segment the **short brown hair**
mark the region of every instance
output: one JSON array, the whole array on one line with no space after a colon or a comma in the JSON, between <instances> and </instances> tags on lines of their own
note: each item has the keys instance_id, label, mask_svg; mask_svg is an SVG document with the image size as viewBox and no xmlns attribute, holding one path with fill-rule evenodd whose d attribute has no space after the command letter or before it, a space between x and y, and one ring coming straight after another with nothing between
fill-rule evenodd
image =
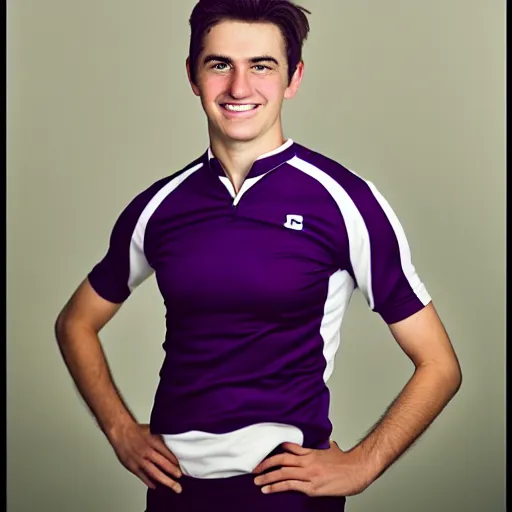
<instances>
[{"instance_id":1,"label":"short brown hair","mask_svg":"<svg viewBox=\"0 0 512 512\"><path fill-rule=\"evenodd\" d=\"M288 0L200 0L193 9L190 19L191 31L189 53L191 80L196 84L197 62L198 58L204 47L204 37L216 24L227 20L247 22L272 23L279 27L284 38L288 65L288 78L290 82L298 64L302 58L302 46L308 35L310 28L306 13L311 14L308 10Z\"/></svg>"}]
</instances>

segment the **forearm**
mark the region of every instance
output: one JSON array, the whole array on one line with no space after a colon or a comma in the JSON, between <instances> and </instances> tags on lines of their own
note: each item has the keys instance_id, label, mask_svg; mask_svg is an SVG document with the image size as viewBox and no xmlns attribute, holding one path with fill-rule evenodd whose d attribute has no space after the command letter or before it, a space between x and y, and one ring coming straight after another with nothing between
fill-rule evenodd
<instances>
[{"instance_id":1,"label":"forearm","mask_svg":"<svg viewBox=\"0 0 512 512\"><path fill-rule=\"evenodd\" d=\"M428 427L440 413L457 391L460 385L460 374L456 368L444 368L433 363L417 367L407 384L382 417L363 440L350 450L360 461L368 475L369 481L374 481L406 451Z\"/></svg>"},{"instance_id":2,"label":"forearm","mask_svg":"<svg viewBox=\"0 0 512 512\"><path fill-rule=\"evenodd\" d=\"M62 356L79 392L91 411L103 432L109 436L114 429L135 421L131 413L122 398L114 383L99 337L93 330L74 325L68 325L64 322L58 322L56 329L56 336Z\"/></svg>"}]
</instances>

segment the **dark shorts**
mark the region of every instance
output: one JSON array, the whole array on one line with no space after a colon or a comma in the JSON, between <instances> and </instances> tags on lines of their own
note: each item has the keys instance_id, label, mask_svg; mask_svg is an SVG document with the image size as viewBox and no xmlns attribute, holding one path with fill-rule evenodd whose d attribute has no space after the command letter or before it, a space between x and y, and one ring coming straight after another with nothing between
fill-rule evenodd
<instances>
[{"instance_id":1,"label":"dark shorts","mask_svg":"<svg viewBox=\"0 0 512 512\"><path fill-rule=\"evenodd\" d=\"M247 474L232 477L213 479L198 479L183 475L179 480L183 491L179 494L161 484L155 489L147 489L147 499L146 512L343 512L345 507L345 497L310 497L303 493L295 491L289 491L267 494L263 494L260 487L254 483L255 474ZM267 456L268 457L278 452L279 448ZM277 469L273 467L270 471Z\"/></svg>"}]
</instances>

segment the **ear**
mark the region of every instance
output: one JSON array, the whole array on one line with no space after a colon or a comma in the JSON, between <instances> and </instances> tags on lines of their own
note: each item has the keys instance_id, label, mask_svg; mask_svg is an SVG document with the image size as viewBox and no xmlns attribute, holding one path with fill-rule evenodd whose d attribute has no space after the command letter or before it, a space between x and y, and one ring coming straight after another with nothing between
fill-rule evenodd
<instances>
[{"instance_id":1,"label":"ear","mask_svg":"<svg viewBox=\"0 0 512 512\"><path fill-rule=\"evenodd\" d=\"M190 59L191 58L187 57L186 62L186 67L188 79L191 86L193 92L196 96L200 96L200 92L199 89L196 84L194 84L191 77L190 64Z\"/></svg>"},{"instance_id":2,"label":"ear","mask_svg":"<svg viewBox=\"0 0 512 512\"><path fill-rule=\"evenodd\" d=\"M304 69L304 62L301 60L298 64L289 85L286 89L284 93L284 99L291 99L295 96L297 92L303 77Z\"/></svg>"}]
</instances>

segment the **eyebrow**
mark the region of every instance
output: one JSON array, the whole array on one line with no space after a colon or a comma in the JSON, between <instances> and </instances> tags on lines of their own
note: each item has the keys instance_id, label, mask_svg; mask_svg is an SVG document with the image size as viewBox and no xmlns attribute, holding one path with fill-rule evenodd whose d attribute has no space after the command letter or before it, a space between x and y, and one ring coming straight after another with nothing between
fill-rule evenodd
<instances>
[{"instance_id":1,"label":"eyebrow","mask_svg":"<svg viewBox=\"0 0 512 512\"><path fill-rule=\"evenodd\" d=\"M213 54L208 54L203 60L203 65L213 61L222 62L229 65L233 65L233 60L229 57L221 55ZM249 59L249 63L256 64L262 62L272 62L279 66L279 62L273 57L269 55L262 55Z\"/></svg>"}]
</instances>

